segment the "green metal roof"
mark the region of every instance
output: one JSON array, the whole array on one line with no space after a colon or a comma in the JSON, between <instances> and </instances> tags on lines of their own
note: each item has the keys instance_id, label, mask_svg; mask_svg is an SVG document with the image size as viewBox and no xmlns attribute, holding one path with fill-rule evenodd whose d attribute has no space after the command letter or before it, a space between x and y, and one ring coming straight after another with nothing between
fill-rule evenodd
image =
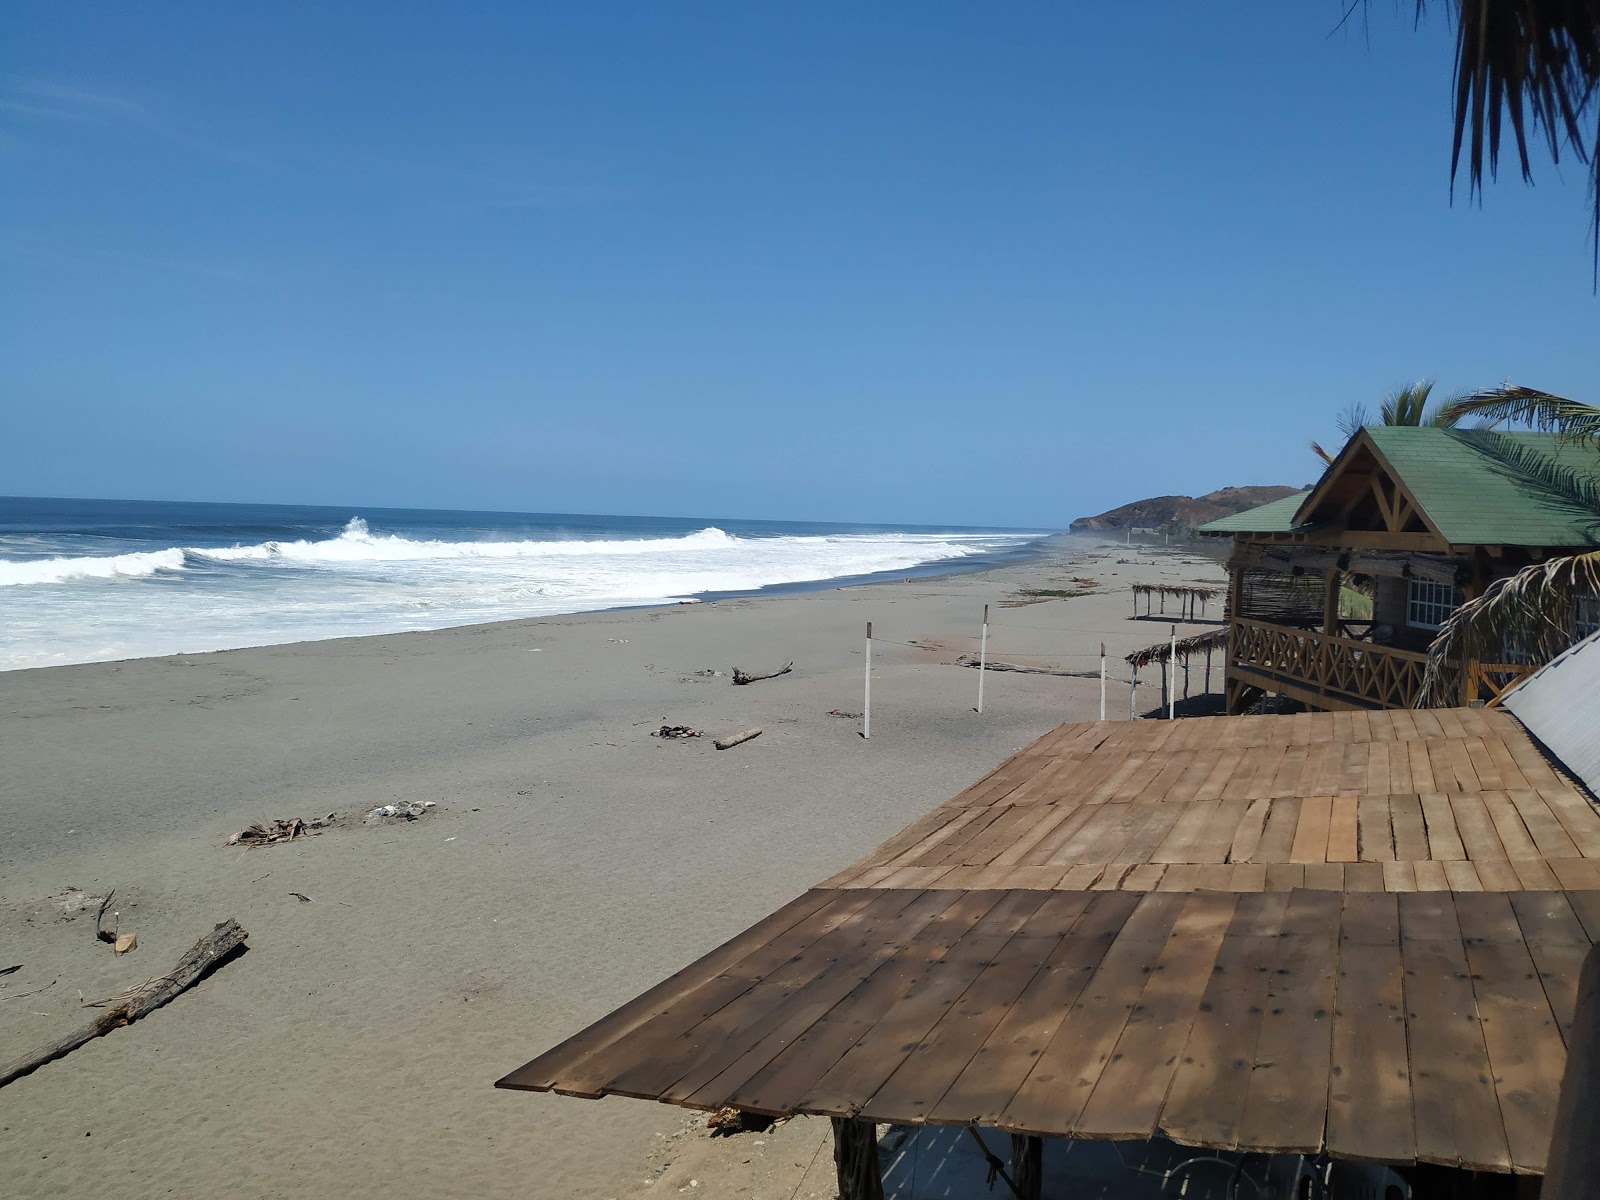
<instances>
[{"instance_id":1,"label":"green metal roof","mask_svg":"<svg viewBox=\"0 0 1600 1200\"><path fill-rule=\"evenodd\" d=\"M1368 426L1363 430L1447 542L1454 545L1512 545L1563 548L1600 546L1600 451L1591 443L1561 438L1555 434L1395 426ZM1308 491L1202 525L1198 533L1284 533L1308 530L1321 523L1314 512L1300 512L1312 492ZM1348 455L1343 451L1330 471L1341 469Z\"/></svg>"},{"instance_id":2,"label":"green metal roof","mask_svg":"<svg viewBox=\"0 0 1600 1200\"><path fill-rule=\"evenodd\" d=\"M1364 430L1447 542L1460 545L1507 545L1571 547L1600 545L1600 452L1593 444L1542 433L1513 433L1421 427L1372 426Z\"/></svg>"},{"instance_id":3,"label":"green metal roof","mask_svg":"<svg viewBox=\"0 0 1600 1200\"><path fill-rule=\"evenodd\" d=\"M1296 528L1295 515L1311 492L1304 491L1198 526L1197 533L1277 533L1288 532Z\"/></svg>"}]
</instances>

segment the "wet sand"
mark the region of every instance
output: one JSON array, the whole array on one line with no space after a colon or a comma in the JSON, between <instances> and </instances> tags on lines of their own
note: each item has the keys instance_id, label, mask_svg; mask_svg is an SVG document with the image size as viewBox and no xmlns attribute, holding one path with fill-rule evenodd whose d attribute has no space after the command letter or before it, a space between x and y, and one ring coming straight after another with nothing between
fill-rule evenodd
<instances>
[{"instance_id":1,"label":"wet sand","mask_svg":"<svg viewBox=\"0 0 1600 1200\"><path fill-rule=\"evenodd\" d=\"M1098 644L1113 654L1110 717L1127 718L1125 653L1164 638L1166 624L1129 620L1132 581L1222 582L1220 564L1197 556L1063 540L1038 560L984 572L790 595L503 623L448 630L0 674L0 966L23 965L0 979L0 1062L80 1025L90 1001L165 972L213 922L235 916L250 932L248 952L145 1021L114 1032L0 1091L0 1171L6 1195L616 1197L651 1187L677 1195L663 1136L683 1127L682 1111L633 1100L586 1101L493 1090L493 1081L840 868L1055 724L1098 716ZM229 835L255 820L335 814L341 823L302 841L253 849L224 846ZM989 658L1085 675L989 673L979 717L976 672L953 663L975 651L982 605L993 604ZM114 922L138 934L138 949L119 959L93 938L94 900L115 887ZM763 736L728 751L649 736L665 723L719 734L759 725ZM862 700L863 626L875 622L872 740L859 737ZM397 799L436 803L416 822L369 827L359 814ZM1000 608L1027 587L1076 588L1075 577L1098 581L1090 596ZM731 686L730 669L772 670L793 659L793 673L746 687Z\"/></svg>"}]
</instances>

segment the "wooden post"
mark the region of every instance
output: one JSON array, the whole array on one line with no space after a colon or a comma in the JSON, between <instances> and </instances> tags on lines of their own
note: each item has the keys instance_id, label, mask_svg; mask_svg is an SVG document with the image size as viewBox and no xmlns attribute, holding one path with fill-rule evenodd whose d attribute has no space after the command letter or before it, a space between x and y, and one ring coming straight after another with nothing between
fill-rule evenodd
<instances>
[{"instance_id":1,"label":"wooden post","mask_svg":"<svg viewBox=\"0 0 1600 1200\"><path fill-rule=\"evenodd\" d=\"M1136 702L1138 682L1138 665L1133 663L1131 670L1130 710L1129 715L1130 721L1137 718Z\"/></svg>"},{"instance_id":2,"label":"wooden post","mask_svg":"<svg viewBox=\"0 0 1600 1200\"><path fill-rule=\"evenodd\" d=\"M870 1121L849 1118L831 1117L839 1200L884 1200L875 1125Z\"/></svg>"},{"instance_id":3,"label":"wooden post","mask_svg":"<svg viewBox=\"0 0 1600 1200\"><path fill-rule=\"evenodd\" d=\"M1168 719L1175 719L1175 709L1177 685L1176 671L1177 667L1176 650L1177 641L1176 632L1176 625L1172 625L1168 665L1168 674L1170 678L1170 686L1168 690Z\"/></svg>"},{"instance_id":4,"label":"wooden post","mask_svg":"<svg viewBox=\"0 0 1600 1200\"><path fill-rule=\"evenodd\" d=\"M1012 1134L1010 1138L1012 1183L1018 1200L1042 1200L1042 1166L1043 1138L1018 1134Z\"/></svg>"},{"instance_id":5,"label":"wooden post","mask_svg":"<svg viewBox=\"0 0 1600 1200\"><path fill-rule=\"evenodd\" d=\"M1209 644L1206 648L1205 671L1205 682L1204 691L1209 696L1211 687L1212 648Z\"/></svg>"},{"instance_id":6,"label":"wooden post","mask_svg":"<svg viewBox=\"0 0 1600 1200\"><path fill-rule=\"evenodd\" d=\"M1103 723L1106 719L1107 663L1105 645L1101 642L1100 647L1100 701L1099 718Z\"/></svg>"},{"instance_id":7,"label":"wooden post","mask_svg":"<svg viewBox=\"0 0 1600 1200\"><path fill-rule=\"evenodd\" d=\"M1325 575L1325 595L1323 621L1323 631L1326 636L1338 636L1339 622L1339 605L1342 574L1338 569L1330 568Z\"/></svg>"},{"instance_id":8,"label":"wooden post","mask_svg":"<svg viewBox=\"0 0 1600 1200\"><path fill-rule=\"evenodd\" d=\"M989 605L984 605L980 642L980 660L979 667L977 713L982 714L983 710L984 688L984 679L986 667L986 647L988 627L988 617Z\"/></svg>"},{"instance_id":9,"label":"wooden post","mask_svg":"<svg viewBox=\"0 0 1600 1200\"><path fill-rule=\"evenodd\" d=\"M1561 1082L1541 1200L1583 1200L1594 1195L1596 1182L1600 1180L1600 946L1588 951L1581 969L1571 1036L1564 1074Z\"/></svg>"},{"instance_id":10,"label":"wooden post","mask_svg":"<svg viewBox=\"0 0 1600 1200\"><path fill-rule=\"evenodd\" d=\"M862 735L864 739L870 739L870 720L872 652L872 622L868 621L866 625L863 730Z\"/></svg>"}]
</instances>

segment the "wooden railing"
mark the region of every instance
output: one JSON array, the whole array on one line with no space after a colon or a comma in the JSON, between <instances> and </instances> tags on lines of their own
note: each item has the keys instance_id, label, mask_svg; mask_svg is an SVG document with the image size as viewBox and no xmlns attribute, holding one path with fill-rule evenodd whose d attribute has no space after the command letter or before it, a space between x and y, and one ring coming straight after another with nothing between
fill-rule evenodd
<instances>
[{"instance_id":1,"label":"wooden railing","mask_svg":"<svg viewBox=\"0 0 1600 1200\"><path fill-rule=\"evenodd\" d=\"M1245 619L1231 621L1230 642L1230 672L1252 683L1314 703L1320 699L1342 708L1414 708L1422 692L1427 655L1390 648L1367 642Z\"/></svg>"}]
</instances>

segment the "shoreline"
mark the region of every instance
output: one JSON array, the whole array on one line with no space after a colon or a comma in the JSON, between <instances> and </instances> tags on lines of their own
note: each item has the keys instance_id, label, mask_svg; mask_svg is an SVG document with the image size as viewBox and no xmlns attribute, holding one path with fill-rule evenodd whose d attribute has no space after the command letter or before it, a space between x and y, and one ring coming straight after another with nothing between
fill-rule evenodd
<instances>
[{"instance_id":1,"label":"shoreline","mask_svg":"<svg viewBox=\"0 0 1600 1200\"><path fill-rule=\"evenodd\" d=\"M460 624L342 634L286 641L256 643L188 651L176 651L126 657L15 667L0 667L0 675L103 664L117 664L156 659L232 653L238 651L339 642L354 639L421 634L596 613L643 611L748 598L777 597L922 578L937 578L1021 565L1047 554L1047 545L1060 539L1093 537L1058 532L1041 534L1022 545L1008 550L932 561L909 568L765 585L761 588L699 592L677 599L605 606L523 616L509 616Z\"/></svg>"},{"instance_id":2,"label":"shoreline","mask_svg":"<svg viewBox=\"0 0 1600 1200\"><path fill-rule=\"evenodd\" d=\"M250 931L250 951L147 1020L108 1035L0 1091L0 1149L18 1197L77 1194L116 1178L120 1195L522 1196L598 1200L634 1194L682 1114L662 1106L498 1092L491 1082L848 863L1058 722L1096 716L1098 682L1064 675L994 674L982 715L973 712L977 673L954 665L977 647L982 605L993 605L989 658L1069 669L1160 641L1167 627L1129 619L1128 583L1220 578L1219 564L1181 549L1052 545L1022 563L866 584L176 656L0 673L0 735L10 751L0 801L0 946L21 971L0 978L0 1020L0 1060L80 1024L79 998L109 995L167 969L203 931L231 915ZM246 850L225 841L250 822L333 813L338 824L292 843ZM119 928L139 934L139 949L119 959L94 939L92 902L115 887ZM731 750L649 736L666 723L718 734L759 726L763 735ZM863 621L876 622L872 740L860 738ZM436 804L416 822L364 825L368 808L403 800ZM1081 598L1038 600L1023 591L1094 577ZM733 688L730 669L770 670L792 659L791 675ZM1109 715L1127 714L1127 685L1113 679Z\"/></svg>"}]
</instances>

